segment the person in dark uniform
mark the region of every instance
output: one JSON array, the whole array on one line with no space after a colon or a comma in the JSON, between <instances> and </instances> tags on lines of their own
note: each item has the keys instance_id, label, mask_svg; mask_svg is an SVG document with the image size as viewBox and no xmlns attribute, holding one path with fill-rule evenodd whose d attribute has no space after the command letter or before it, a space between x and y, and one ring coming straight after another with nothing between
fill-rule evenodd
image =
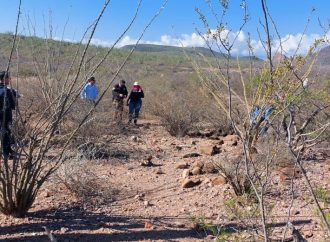
<instances>
[{"instance_id":1,"label":"person in dark uniform","mask_svg":"<svg viewBox=\"0 0 330 242\"><path fill-rule=\"evenodd\" d=\"M121 80L119 84L116 84L112 91L114 107L115 108L114 119L116 121L121 122L124 108L124 99L127 98L128 92L125 84L125 80Z\"/></svg>"},{"instance_id":2,"label":"person in dark uniform","mask_svg":"<svg viewBox=\"0 0 330 242\"><path fill-rule=\"evenodd\" d=\"M12 112L16 107L16 101L17 93L15 90L8 87L11 78L8 72L4 71L0 71L0 135L1 139L2 153L5 158L10 158L14 153L11 147L11 134L10 125L12 124L13 118Z\"/></svg>"}]
</instances>

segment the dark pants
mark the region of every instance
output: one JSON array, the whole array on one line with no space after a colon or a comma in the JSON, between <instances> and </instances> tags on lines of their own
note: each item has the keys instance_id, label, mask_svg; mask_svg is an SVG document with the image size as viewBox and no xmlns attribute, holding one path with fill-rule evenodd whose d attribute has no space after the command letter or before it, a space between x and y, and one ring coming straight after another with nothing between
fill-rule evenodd
<instances>
[{"instance_id":1,"label":"dark pants","mask_svg":"<svg viewBox=\"0 0 330 242\"><path fill-rule=\"evenodd\" d=\"M141 99L137 100L130 100L129 103L129 123L133 118L136 123L136 121L139 115L140 110L142 106L142 100Z\"/></svg>"},{"instance_id":2,"label":"dark pants","mask_svg":"<svg viewBox=\"0 0 330 242\"><path fill-rule=\"evenodd\" d=\"M11 143L11 132L9 126L10 122L7 120L3 121L3 117L1 117L3 115L0 115L0 134L2 148L2 152L4 156L8 157L11 152L12 154ZM4 123L2 122L4 121Z\"/></svg>"}]
</instances>

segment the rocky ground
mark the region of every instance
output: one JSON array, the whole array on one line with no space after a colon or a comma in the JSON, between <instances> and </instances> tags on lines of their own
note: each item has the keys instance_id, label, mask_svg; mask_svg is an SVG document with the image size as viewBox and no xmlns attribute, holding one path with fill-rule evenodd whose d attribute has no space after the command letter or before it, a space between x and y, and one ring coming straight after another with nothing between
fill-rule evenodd
<instances>
[{"instance_id":1,"label":"rocky ground","mask_svg":"<svg viewBox=\"0 0 330 242\"><path fill-rule=\"evenodd\" d=\"M225 208L224 201L233 197L233 191L225 179L214 168L214 163L222 159L230 160L242 154L239 142L235 135L222 136L173 138L158 123L144 120L137 126L127 126L122 135L114 140L110 135L104 135L101 140L109 145L111 152L110 158L88 161L87 165L97 173L107 187L111 188L111 200L91 199L84 205L64 186L52 179L41 191L30 213L26 218L20 219L1 216L0 241L50 241L45 232L45 228L59 241L188 241L214 241L214 236L209 232L196 228L196 219L204 219L225 228L232 228L226 233L233 233L237 223ZM290 162L282 160L272 174L271 181L274 193L269 196L275 209L271 210L272 241L282 237L287 220L287 213L290 208L292 223L308 241L326 241L325 234L314 204L306 195L308 191L299 173L296 174L296 179L293 185L295 193L293 203L290 202L292 198L290 176L295 169ZM315 155L305 162L308 174L315 186L330 190L330 162L327 144L318 150ZM238 240L259 240L246 234ZM287 233L288 241L293 238L289 228ZM242 204L242 208L248 211L252 207ZM326 209L326 203L321 204Z\"/></svg>"}]
</instances>

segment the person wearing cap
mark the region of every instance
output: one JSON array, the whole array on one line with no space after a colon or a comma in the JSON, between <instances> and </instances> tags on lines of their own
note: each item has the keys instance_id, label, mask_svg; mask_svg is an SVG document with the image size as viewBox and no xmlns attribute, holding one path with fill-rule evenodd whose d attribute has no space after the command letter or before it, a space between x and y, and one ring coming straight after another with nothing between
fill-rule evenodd
<instances>
[{"instance_id":1,"label":"person wearing cap","mask_svg":"<svg viewBox=\"0 0 330 242\"><path fill-rule=\"evenodd\" d=\"M127 100L127 104L129 107L129 119L128 123L131 123L132 119L134 119L134 124L136 125L140 110L142 106L142 98L144 98L144 93L141 87L138 82L134 82L133 87L129 95Z\"/></svg>"},{"instance_id":2,"label":"person wearing cap","mask_svg":"<svg viewBox=\"0 0 330 242\"><path fill-rule=\"evenodd\" d=\"M11 134L10 125L12 124L13 118L12 112L16 107L16 100L17 94L16 90L8 87L11 78L10 77L9 72L4 71L0 71L0 128L1 126L0 133L2 149L3 156L9 159L14 152L11 147Z\"/></svg>"},{"instance_id":3,"label":"person wearing cap","mask_svg":"<svg viewBox=\"0 0 330 242\"><path fill-rule=\"evenodd\" d=\"M124 108L124 99L127 97L128 93L125 83L125 80L121 80L119 84L116 84L112 91L113 98L112 98L115 109L114 118L115 121L117 121L121 122L122 120L122 116Z\"/></svg>"},{"instance_id":4,"label":"person wearing cap","mask_svg":"<svg viewBox=\"0 0 330 242\"><path fill-rule=\"evenodd\" d=\"M90 77L88 80L88 82L86 84L83 88L80 94L81 99L86 100L88 100L94 102L97 100L98 94L98 89L95 83L96 83L96 81L95 77Z\"/></svg>"}]
</instances>

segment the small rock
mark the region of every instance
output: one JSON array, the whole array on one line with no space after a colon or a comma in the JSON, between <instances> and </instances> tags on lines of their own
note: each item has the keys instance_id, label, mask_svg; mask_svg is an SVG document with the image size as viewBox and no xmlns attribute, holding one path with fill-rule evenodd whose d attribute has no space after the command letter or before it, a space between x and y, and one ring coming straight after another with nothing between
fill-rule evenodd
<instances>
[{"instance_id":1,"label":"small rock","mask_svg":"<svg viewBox=\"0 0 330 242\"><path fill-rule=\"evenodd\" d=\"M178 146L178 144L175 148L179 151L183 150L182 149L182 146Z\"/></svg>"},{"instance_id":2,"label":"small rock","mask_svg":"<svg viewBox=\"0 0 330 242\"><path fill-rule=\"evenodd\" d=\"M147 207L151 206L150 202L146 200L145 202L144 200L144 206Z\"/></svg>"},{"instance_id":3,"label":"small rock","mask_svg":"<svg viewBox=\"0 0 330 242\"><path fill-rule=\"evenodd\" d=\"M161 168L159 168L156 172L156 174L165 174Z\"/></svg>"},{"instance_id":4,"label":"small rock","mask_svg":"<svg viewBox=\"0 0 330 242\"><path fill-rule=\"evenodd\" d=\"M69 228L65 227L61 227L60 231L61 233L65 233L69 231Z\"/></svg>"},{"instance_id":5,"label":"small rock","mask_svg":"<svg viewBox=\"0 0 330 242\"><path fill-rule=\"evenodd\" d=\"M192 152L194 153L189 153L184 155L183 158L188 158L202 156L198 153L196 153Z\"/></svg>"},{"instance_id":6,"label":"small rock","mask_svg":"<svg viewBox=\"0 0 330 242\"><path fill-rule=\"evenodd\" d=\"M203 168L204 164L204 162L200 160L198 160L193 163L193 167L196 167Z\"/></svg>"},{"instance_id":7,"label":"small rock","mask_svg":"<svg viewBox=\"0 0 330 242\"><path fill-rule=\"evenodd\" d=\"M194 180L195 179L191 179L187 178L183 181L182 186L184 188L191 188L200 184L202 182L198 179Z\"/></svg>"},{"instance_id":8,"label":"small rock","mask_svg":"<svg viewBox=\"0 0 330 242\"><path fill-rule=\"evenodd\" d=\"M297 210L293 210L292 213L294 215L299 215L300 213L301 212Z\"/></svg>"},{"instance_id":9,"label":"small rock","mask_svg":"<svg viewBox=\"0 0 330 242\"><path fill-rule=\"evenodd\" d=\"M142 200L144 196L144 194L137 194L134 198L138 200Z\"/></svg>"},{"instance_id":10,"label":"small rock","mask_svg":"<svg viewBox=\"0 0 330 242\"><path fill-rule=\"evenodd\" d=\"M130 139L131 141L136 142L138 141L138 137L136 136L131 136Z\"/></svg>"},{"instance_id":11,"label":"small rock","mask_svg":"<svg viewBox=\"0 0 330 242\"><path fill-rule=\"evenodd\" d=\"M178 222L176 222L172 225L175 227L180 228L184 228L185 226L185 224Z\"/></svg>"},{"instance_id":12,"label":"small rock","mask_svg":"<svg viewBox=\"0 0 330 242\"><path fill-rule=\"evenodd\" d=\"M146 158L147 161L151 161L153 157L150 155Z\"/></svg>"},{"instance_id":13,"label":"small rock","mask_svg":"<svg viewBox=\"0 0 330 242\"><path fill-rule=\"evenodd\" d=\"M227 183L226 179L224 177L220 176L211 180L211 184L215 186L218 185L223 185Z\"/></svg>"},{"instance_id":14,"label":"small rock","mask_svg":"<svg viewBox=\"0 0 330 242\"><path fill-rule=\"evenodd\" d=\"M191 172L193 176L194 175L198 175L202 173L202 171L200 167L194 167Z\"/></svg>"},{"instance_id":15,"label":"small rock","mask_svg":"<svg viewBox=\"0 0 330 242\"><path fill-rule=\"evenodd\" d=\"M239 137L236 135L228 135L222 138L222 140L226 142L230 141L228 142L234 142L239 140Z\"/></svg>"},{"instance_id":16,"label":"small rock","mask_svg":"<svg viewBox=\"0 0 330 242\"><path fill-rule=\"evenodd\" d=\"M313 232L310 230L305 230L301 232L303 233L301 234L303 234L305 238L309 238L313 237Z\"/></svg>"},{"instance_id":17,"label":"small rock","mask_svg":"<svg viewBox=\"0 0 330 242\"><path fill-rule=\"evenodd\" d=\"M45 199L46 198L50 197L50 193L47 189L44 194Z\"/></svg>"},{"instance_id":18,"label":"small rock","mask_svg":"<svg viewBox=\"0 0 330 242\"><path fill-rule=\"evenodd\" d=\"M189 177L190 173L189 169L185 169L184 171L183 169L182 176L184 178L185 178Z\"/></svg>"},{"instance_id":19,"label":"small rock","mask_svg":"<svg viewBox=\"0 0 330 242\"><path fill-rule=\"evenodd\" d=\"M146 221L144 225L144 228L147 229L153 229L154 227L152 222L150 221Z\"/></svg>"},{"instance_id":20,"label":"small rock","mask_svg":"<svg viewBox=\"0 0 330 242\"><path fill-rule=\"evenodd\" d=\"M202 171L205 173L216 173L218 172L218 168L217 170L215 163L214 165L214 162L208 162L204 163L204 165Z\"/></svg>"},{"instance_id":21,"label":"small rock","mask_svg":"<svg viewBox=\"0 0 330 242\"><path fill-rule=\"evenodd\" d=\"M188 162L178 162L180 163L176 164L175 168L178 169L185 169L189 167L190 166L186 163Z\"/></svg>"},{"instance_id":22,"label":"small rock","mask_svg":"<svg viewBox=\"0 0 330 242\"><path fill-rule=\"evenodd\" d=\"M145 160L141 162L140 165L143 166L148 167L153 166L153 162L152 164L151 160Z\"/></svg>"},{"instance_id":23,"label":"small rock","mask_svg":"<svg viewBox=\"0 0 330 242\"><path fill-rule=\"evenodd\" d=\"M224 140L220 139L222 140L220 140L216 143L219 145L223 145L224 144Z\"/></svg>"},{"instance_id":24,"label":"small rock","mask_svg":"<svg viewBox=\"0 0 330 242\"><path fill-rule=\"evenodd\" d=\"M220 149L216 146L210 145L202 145L204 146L200 146L199 149L200 153L207 155L213 156L212 155L218 154L220 153Z\"/></svg>"}]
</instances>

